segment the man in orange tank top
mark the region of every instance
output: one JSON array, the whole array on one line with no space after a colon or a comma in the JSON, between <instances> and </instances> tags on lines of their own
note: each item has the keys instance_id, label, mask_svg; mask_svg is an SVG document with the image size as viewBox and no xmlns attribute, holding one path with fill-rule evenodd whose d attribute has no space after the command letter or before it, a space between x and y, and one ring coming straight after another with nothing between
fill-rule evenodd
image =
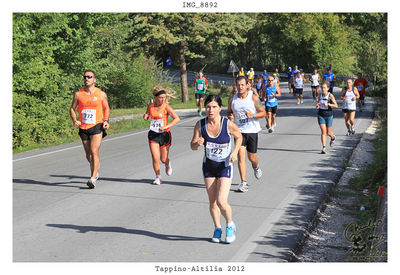
<instances>
[{"instance_id":1,"label":"man in orange tank top","mask_svg":"<svg viewBox=\"0 0 400 275\"><path fill-rule=\"evenodd\" d=\"M109 123L108 119L110 114L110 110L106 93L95 86L96 80L95 72L88 70L84 72L83 78L85 87L75 93L70 110L70 115L75 127L79 128L79 134L81 138L88 162L89 162L91 171L91 177L88 181L87 184L90 189L94 189L99 176L98 170L100 161L99 156L99 150L102 140L106 135L105 129L106 131L109 127ZM79 118L78 120L75 111L78 106L79 113Z\"/></svg>"}]
</instances>

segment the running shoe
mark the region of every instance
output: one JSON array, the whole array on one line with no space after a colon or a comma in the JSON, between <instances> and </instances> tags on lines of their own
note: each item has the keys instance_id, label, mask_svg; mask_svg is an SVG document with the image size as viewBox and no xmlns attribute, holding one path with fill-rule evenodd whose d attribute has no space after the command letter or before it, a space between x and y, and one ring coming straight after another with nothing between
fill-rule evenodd
<instances>
[{"instance_id":1,"label":"running shoe","mask_svg":"<svg viewBox=\"0 0 400 275\"><path fill-rule=\"evenodd\" d=\"M323 147L321 153L322 154L326 154L326 149L327 148Z\"/></svg>"},{"instance_id":2,"label":"running shoe","mask_svg":"<svg viewBox=\"0 0 400 275\"><path fill-rule=\"evenodd\" d=\"M336 136L332 137L334 138L331 138L330 142L330 146L333 146L335 142L336 138Z\"/></svg>"},{"instance_id":3,"label":"running shoe","mask_svg":"<svg viewBox=\"0 0 400 275\"><path fill-rule=\"evenodd\" d=\"M219 243L223 240L221 239L222 237L222 229L220 228L215 228L212 239L210 240L215 243Z\"/></svg>"},{"instance_id":4,"label":"running shoe","mask_svg":"<svg viewBox=\"0 0 400 275\"><path fill-rule=\"evenodd\" d=\"M201 118L202 115L202 112L200 111L199 110L198 114Z\"/></svg>"},{"instance_id":5,"label":"running shoe","mask_svg":"<svg viewBox=\"0 0 400 275\"><path fill-rule=\"evenodd\" d=\"M154 185L159 185L163 182L162 181L160 177L156 177L154 181L153 182Z\"/></svg>"},{"instance_id":6,"label":"running shoe","mask_svg":"<svg viewBox=\"0 0 400 275\"><path fill-rule=\"evenodd\" d=\"M238 191L243 192L243 193L248 191L248 186L247 182L241 182L239 185L237 192Z\"/></svg>"},{"instance_id":7,"label":"running shoe","mask_svg":"<svg viewBox=\"0 0 400 275\"><path fill-rule=\"evenodd\" d=\"M260 167L256 167L258 168L253 168L254 170L254 174L256 178L256 179L260 179L262 175L262 171Z\"/></svg>"},{"instance_id":8,"label":"running shoe","mask_svg":"<svg viewBox=\"0 0 400 275\"><path fill-rule=\"evenodd\" d=\"M355 130L353 126L351 124L350 129L350 131L353 136L355 134Z\"/></svg>"},{"instance_id":9,"label":"running shoe","mask_svg":"<svg viewBox=\"0 0 400 275\"><path fill-rule=\"evenodd\" d=\"M346 136L350 136L351 134L351 130L349 128L346 134Z\"/></svg>"},{"instance_id":10,"label":"running shoe","mask_svg":"<svg viewBox=\"0 0 400 275\"><path fill-rule=\"evenodd\" d=\"M302 99L300 103L303 104L303 100Z\"/></svg>"},{"instance_id":11,"label":"running shoe","mask_svg":"<svg viewBox=\"0 0 400 275\"><path fill-rule=\"evenodd\" d=\"M168 165L168 167L166 164L165 171L168 176L169 176L173 175L172 174L173 169L172 171L171 160Z\"/></svg>"},{"instance_id":12,"label":"running shoe","mask_svg":"<svg viewBox=\"0 0 400 275\"><path fill-rule=\"evenodd\" d=\"M299 103L301 102L297 102L297 105L301 104Z\"/></svg>"},{"instance_id":13,"label":"running shoe","mask_svg":"<svg viewBox=\"0 0 400 275\"><path fill-rule=\"evenodd\" d=\"M90 189L94 189L96 185L97 178L95 178L91 177L87 183L87 185L89 188Z\"/></svg>"},{"instance_id":14,"label":"running shoe","mask_svg":"<svg viewBox=\"0 0 400 275\"><path fill-rule=\"evenodd\" d=\"M226 230L226 243L233 243L236 239L236 227L234 223L232 221L232 225L227 225Z\"/></svg>"}]
</instances>

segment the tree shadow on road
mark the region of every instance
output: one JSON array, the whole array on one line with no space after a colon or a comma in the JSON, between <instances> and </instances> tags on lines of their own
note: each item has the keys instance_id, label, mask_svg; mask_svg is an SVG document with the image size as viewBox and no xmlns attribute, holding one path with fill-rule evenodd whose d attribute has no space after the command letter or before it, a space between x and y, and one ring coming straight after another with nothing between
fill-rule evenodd
<instances>
[{"instance_id":1,"label":"tree shadow on road","mask_svg":"<svg viewBox=\"0 0 400 275\"><path fill-rule=\"evenodd\" d=\"M79 233L97 232L114 233L119 233L139 235L146 236L163 240L172 241L206 241L211 242L210 238L190 237L189 236L173 235L155 233L150 231L135 229L129 229L122 227L100 226L84 226L68 224L47 224L46 226L64 229L70 229L75 230Z\"/></svg>"},{"instance_id":2,"label":"tree shadow on road","mask_svg":"<svg viewBox=\"0 0 400 275\"><path fill-rule=\"evenodd\" d=\"M333 147L327 155L322 155L320 160L311 164L310 169L306 171L306 176L299 180L297 185L291 187L298 195L298 199L294 201L286 207L283 215L268 234L263 236L262 240L256 241L257 247L249 256L247 261L254 262L265 261L270 262L293 261L297 261L296 255L301 251L301 248L308 235L308 232L314 228L316 224L315 214L321 206L322 207L329 190L336 185L340 178L347 162L360 139L361 135L358 135L350 137L346 137ZM333 235L343 234L343 232L332 232Z\"/></svg>"}]
</instances>

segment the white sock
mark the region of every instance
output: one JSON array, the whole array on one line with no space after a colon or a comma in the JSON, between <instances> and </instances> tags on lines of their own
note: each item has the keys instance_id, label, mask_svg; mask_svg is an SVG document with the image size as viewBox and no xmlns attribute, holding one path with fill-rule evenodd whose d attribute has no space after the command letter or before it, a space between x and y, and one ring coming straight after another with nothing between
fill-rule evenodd
<instances>
[{"instance_id":1,"label":"white sock","mask_svg":"<svg viewBox=\"0 0 400 275\"><path fill-rule=\"evenodd\" d=\"M234 222L232 220L231 222L226 225L228 226L234 226Z\"/></svg>"}]
</instances>

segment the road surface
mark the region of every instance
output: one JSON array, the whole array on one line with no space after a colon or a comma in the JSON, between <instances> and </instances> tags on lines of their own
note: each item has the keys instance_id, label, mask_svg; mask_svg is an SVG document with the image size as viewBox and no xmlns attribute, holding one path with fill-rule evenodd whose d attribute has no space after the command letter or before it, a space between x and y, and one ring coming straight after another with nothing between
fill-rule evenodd
<instances>
[{"instance_id":1,"label":"road surface","mask_svg":"<svg viewBox=\"0 0 400 275\"><path fill-rule=\"evenodd\" d=\"M208 201L202 178L201 165L203 150L191 151L189 144L195 123L200 117L190 116L182 117L182 121L172 129L172 145L170 154L174 171L172 176L167 177L162 169L163 184L159 186L151 185L154 177L147 140L147 129L105 137L100 152L101 161L100 176L96 189L90 191L86 186L89 169L81 143L75 143L13 155L13 261L18 262L280 262L290 260L290 253L326 190L341 175L342 167L371 121L372 105L368 99L364 111L356 115L356 135L347 138L341 110L335 110L333 130L337 138L336 144L325 155L321 155L320 131L317 122L316 113L309 86L304 89L305 99L303 105L295 105L296 99L287 93L287 85L282 84L283 93L278 110L276 132L268 134L265 128L265 120L260 120L263 129L259 136L258 153L263 174L262 180L255 180L252 169L247 170L249 193L235 193L240 180L236 163L229 200L233 210L233 218L237 226L237 240L232 244L214 244L209 241L213 231L213 225L208 209ZM335 89L337 99L339 89Z\"/></svg>"}]
</instances>

